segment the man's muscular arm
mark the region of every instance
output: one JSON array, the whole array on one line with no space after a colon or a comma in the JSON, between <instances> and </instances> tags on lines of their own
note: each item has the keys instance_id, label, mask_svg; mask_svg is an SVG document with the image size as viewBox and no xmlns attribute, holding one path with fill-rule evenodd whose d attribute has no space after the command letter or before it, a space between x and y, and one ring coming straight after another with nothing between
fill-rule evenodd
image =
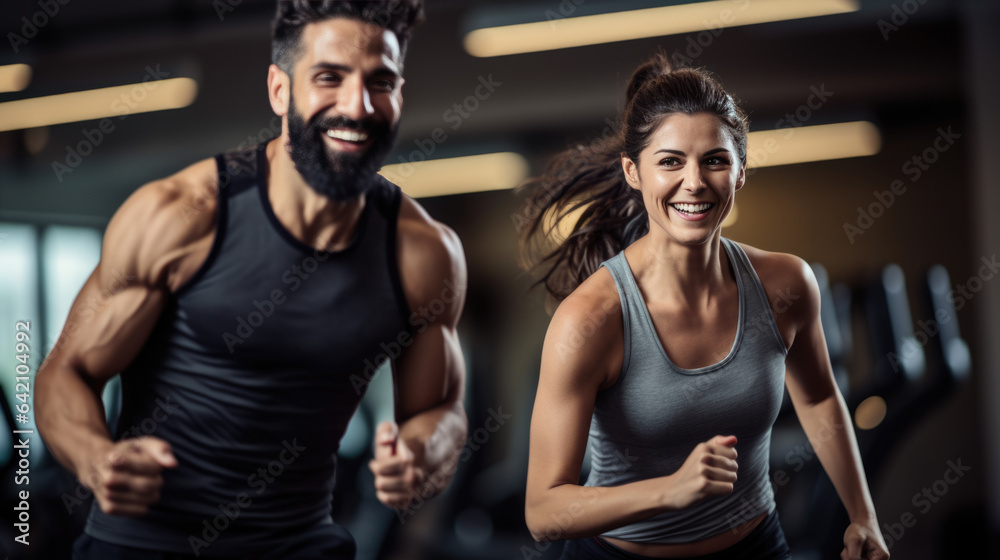
<instances>
[{"instance_id":1,"label":"man's muscular arm","mask_svg":"<svg viewBox=\"0 0 1000 560\"><path fill-rule=\"evenodd\" d=\"M113 442L107 428L101 395L104 384L135 358L157 321L171 290L189 271L193 254L211 240L215 204L201 205L200 212L183 214L192 207L192 180L201 179L201 189L215 188L205 163L199 163L169 179L148 184L131 195L111 219L104 236L100 262L82 288L72 306L63 332L37 373L35 401L39 431L55 457L93 492L102 510L109 514L141 515L159 499L162 469L177 466L168 444L158 438L146 437Z\"/></svg>"},{"instance_id":2,"label":"man's muscular arm","mask_svg":"<svg viewBox=\"0 0 1000 560\"><path fill-rule=\"evenodd\" d=\"M397 398L395 408L399 427L389 421L380 425L376 433L375 459L371 462L378 499L390 507L406 507L418 494L423 498L438 494L446 488L456 470L458 457L467 433L467 421L463 405L465 365L457 335L457 326L464 304L466 285L466 266L461 243L453 231L429 218L416 204L404 197L399 222L399 256L402 282L411 310L415 315L413 341L396 362Z\"/></svg>"}]
</instances>

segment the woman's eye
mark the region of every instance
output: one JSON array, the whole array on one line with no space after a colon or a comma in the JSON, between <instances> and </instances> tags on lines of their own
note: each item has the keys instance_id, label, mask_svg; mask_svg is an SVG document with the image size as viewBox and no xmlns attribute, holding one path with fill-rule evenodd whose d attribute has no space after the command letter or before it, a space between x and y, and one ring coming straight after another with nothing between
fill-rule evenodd
<instances>
[{"instance_id":1,"label":"woman's eye","mask_svg":"<svg viewBox=\"0 0 1000 560\"><path fill-rule=\"evenodd\" d=\"M673 157L669 157L661 160L660 163L661 166L674 166L680 164L680 159Z\"/></svg>"},{"instance_id":2,"label":"woman's eye","mask_svg":"<svg viewBox=\"0 0 1000 560\"><path fill-rule=\"evenodd\" d=\"M729 163L728 159L719 157L711 157L706 160L707 165L713 166L728 165Z\"/></svg>"}]
</instances>

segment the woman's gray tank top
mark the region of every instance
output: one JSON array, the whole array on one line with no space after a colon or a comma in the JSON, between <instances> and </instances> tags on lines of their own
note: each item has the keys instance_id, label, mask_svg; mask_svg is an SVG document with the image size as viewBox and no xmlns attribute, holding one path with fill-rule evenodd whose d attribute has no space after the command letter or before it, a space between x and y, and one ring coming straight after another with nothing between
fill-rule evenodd
<instances>
[{"instance_id":1,"label":"woman's gray tank top","mask_svg":"<svg viewBox=\"0 0 1000 560\"><path fill-rule=\"evenodd\" d=\"M620 297L624 324L624 359L620 377L614 386L598 393L590 430L591 469L585 486L614 486L667 475L676 472L697 444L718 435L735 435L738 439L738 476L732 495L709 497L681 510L664 513L606 532L603 536L644 543L683 543L701 540L733 529L775 508L773 492L768 479L770 434L782 400L786 350L762 285L741 246L723 237L721 241L736 278L739 297L739 321L736 336L728 356L713 365L690 370L677 367L665 353L623 252L601 264L611 272Z\"/></svg>"}]
</instances>

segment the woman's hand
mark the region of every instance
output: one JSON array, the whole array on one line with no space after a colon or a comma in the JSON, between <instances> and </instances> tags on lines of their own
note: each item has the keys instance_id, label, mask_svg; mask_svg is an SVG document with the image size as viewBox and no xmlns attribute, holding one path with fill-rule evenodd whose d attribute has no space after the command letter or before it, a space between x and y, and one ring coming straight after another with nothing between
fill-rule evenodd
<instances>
[{"instance_id":1,"label":"woman's hand","mask_svg":"<svg viewBox=\"0 0 1000 560\"><path fill-rule=\"evenodd\" d=\"M841 554L841 560L887 560L890 556L882 535L875 522L863 523L852 522L847 529L844 536L844 543L845 547Z\"/></svg>"},{"instance_id":2,"label":"woman's hand","mask_svg":"<svg viewBox=\"0 0 1000 560\"><path fill-rule=\"evenodd\" d=\"M736 436L724 436L718 435L708 441L698 444L689 455L680 469L670 476L673 482L673 490L668 497L670 509L683 509L709 496L732 494L737 475L737 453L734 447L737 441Z\"/></svg>"}]
</instances>

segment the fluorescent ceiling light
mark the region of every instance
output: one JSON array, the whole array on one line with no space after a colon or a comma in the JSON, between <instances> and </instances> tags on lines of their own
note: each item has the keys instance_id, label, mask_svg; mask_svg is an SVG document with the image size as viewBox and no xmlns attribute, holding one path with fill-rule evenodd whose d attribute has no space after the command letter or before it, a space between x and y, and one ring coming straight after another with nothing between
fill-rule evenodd
<instances>
[{"instance_id":1,"label":"fluorescent ceiling light","mask_svg":"<svg viewBox=\"0 0 1000 560\"><path fill-rule=\"evenodd\" d=\"M0 131L31 128L139 113L186 107L194 101L197 93L197 83L191 78L172 78L162 80L47 96L0 103Z\"/></svg>"},{"instance_id":2,"label":"fluorescent ceiling light","mask_svg":"<svg viewBox=\"0 0 1000 560\"><path fill-rule=\"evenodd\" d=\"M881 141L879 131L875 125L866 121L851 122L751 132L748 137L748 147L747 152L748 168L763 167L873 155L879 152Z\"/></svg>"},{"instance_id":3,"label":"fluorescent ceiling light","mask_svg":"<svg viewBox=\"0 0 1000 560\"><path fill-rule=\"evenodd\" d=\"M488 154L387 165L381 169L380 174L400 186L405 193L415 198L467 193L494 190L509 189L516 186L528 176L528 164L524 157L512 151Z\"/></svg>"},{"instance_id":4,"label":"fluorescent ceiling light","mask_svg":"<svg viewBox=\"0 0 1000 560\"><path fill-rule=\"evenodd\" d=\"M703 2L575 17L473 30L465 36L464 44L468 53L477 57L488 57L550 50L685 33L697 31L796 19L858 11L858 0L750 0L743 2L728 0L715 0Z\"/></svg>"},{"instance_id":5,"label":"fluorescent ceiling light","mask_svg":"<svg viewBox=\"0 0 1000 560\"><path fill-rule=\"evenodd\" d=\"M21 91L27 87L30 81L32 71L31 67L25 64L0 65L0 93L13 92Z\"/></svg>"}]
</instances>

